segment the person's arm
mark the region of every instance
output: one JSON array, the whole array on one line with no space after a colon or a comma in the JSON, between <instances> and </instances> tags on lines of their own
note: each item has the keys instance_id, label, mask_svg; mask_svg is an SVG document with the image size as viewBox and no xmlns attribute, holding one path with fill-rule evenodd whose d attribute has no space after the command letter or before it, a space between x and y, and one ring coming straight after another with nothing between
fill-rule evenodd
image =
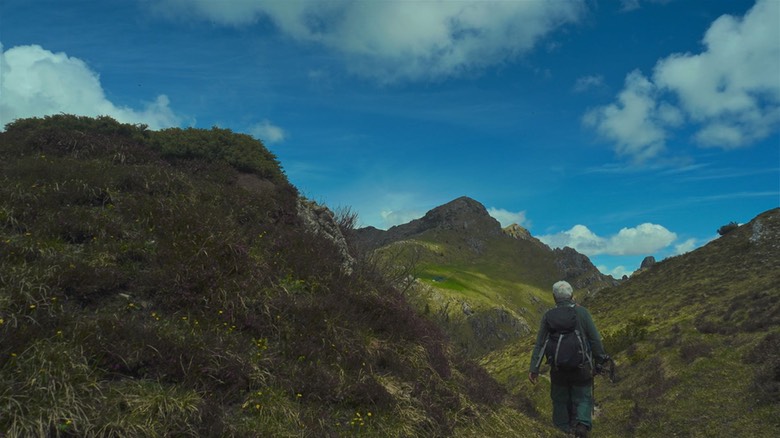
<instances>
[{"instance_id":1,"label":"person's arm","mask_svg":"<svg viewBox=\"0 0 780 438\"><path fill-rule=\"evenodd\" d=\"M548 334L548 330L546 320L546 313L541 321L534 349L531 358L529 370L529 380L533 383L537 382L539 371L539 359L544 352L542 351L542 346Z\"/></svg>"},{"instance_id":2,"label":"person's arm","mask_svg":"<svg viewBox=\"0 0 780 438\"><path fill-rule=\"evenodd\" d=\"M596 327L588 310L583 307L579 306L580 312L580 319L587 338L590 344L592 354L597 363L600 363L607 359L608 357L603 346L601 335Z\"/></svg>"}]
</instances>

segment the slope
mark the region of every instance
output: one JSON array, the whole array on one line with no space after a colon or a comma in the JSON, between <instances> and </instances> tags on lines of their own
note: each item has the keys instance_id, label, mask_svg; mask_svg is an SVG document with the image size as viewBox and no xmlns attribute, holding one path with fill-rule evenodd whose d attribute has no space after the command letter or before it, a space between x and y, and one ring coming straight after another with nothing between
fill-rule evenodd
<instances>
[{"instance_id":1,"label":"slope","mask_svg":"<svg viewBox=\"0 0 780 438\"><path fill-rule=\"evenodd\" d=\"M596 380L597 412L596 429L600 436L620 437L629 436L689 436L696 437L729 436L776 437L780 423L780 291L780 209L773 209L758 216L750 222L690 253L664 260L616 287L603 290L585 300L605 340L605 346L618 363L618 380L615 384L600 378ZM524 381L533 340L528 340L487 356L482 362L498 380L508 384L519 394L531 394L532 403L546 416L549 410L545 386L533 387Z\"/></svg>"},{"instance_id":2,"label":"slope","mask_svg":"<svg viewBox=\"0 0 780 438\"><path fill-rule=\"evenodd\" d=\"M562 250L552 250L516 224L503 231L498 222L490 216L483 205L469 197L461 197L431 210L422 218L383 231L372 228L356 230L356 238L365 251L376 251L383 260L399 269L399 279L415 278L418 282L408 283L412 290L407 294L421 312L442 326L458 348L472 357L477 357L526 336L538 325L541 313L552 303L548 289L557 280L566 279L581 290L595 292L608 285L617 284L612 278L601 274L586 257L569 248Z\"/></svg>"},{"instance_id":3,"label":"slope","mask_svg":"<svg viewBox=\"0 0 780 438\"><path fill-rule=\"evenodd\" d=\"M522 429L535 436L551 436L550 429L503 402L505 393L480 367L454 353L439 329L416 314L403 296L365 259L345 264L345 256L332 237L307 227L299 212L302 203L274 157L258 140L226 130L171 129L157 132L102 117L96 119L61 115L13 122L0 137L0 435L17 436L505 436Z\"/></svg>"}]
</instances>

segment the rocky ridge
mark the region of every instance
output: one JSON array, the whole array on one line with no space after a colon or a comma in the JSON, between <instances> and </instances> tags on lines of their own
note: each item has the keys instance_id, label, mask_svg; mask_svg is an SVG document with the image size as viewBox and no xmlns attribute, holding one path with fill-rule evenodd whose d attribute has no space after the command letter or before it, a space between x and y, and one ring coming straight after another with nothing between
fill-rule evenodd
<instances>
[{"instance_id":1,"label":"rocky ridge","mask_svg":"<svg viewBox=\"0 0 780 438\"><path fill-rule=\"evenodd\" d=\"M531 235L528 230L517 224L513 224L503 229L495 218L491 217L484 205L473 199L463 196L429 211L423 217L401 225L394 226L385 231L372 227L357 229L354 236L362 248L371 250L411 238L431 230L451 230L461 233L466 243L478 257L484 248L485 239L506 237L532 244L522 251L537 251L543 254L552 254L555 268L559 274L558 278L569 281L575 289L584 289L589 293L593 293L603 288L615 285L619 282L610 276L602 274L586 256L571 248L553 249Z\"/></svg>"}]
</instances>

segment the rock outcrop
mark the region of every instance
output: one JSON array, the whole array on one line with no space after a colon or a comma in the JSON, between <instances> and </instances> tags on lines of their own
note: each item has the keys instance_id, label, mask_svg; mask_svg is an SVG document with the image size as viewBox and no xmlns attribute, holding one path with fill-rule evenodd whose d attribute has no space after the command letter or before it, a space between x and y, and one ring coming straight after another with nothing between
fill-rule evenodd
<instances>
[{"instance_id":1,"label":"rock outcrop","mask_svg":"<svg viewBox=\"0 0 780 438\"><path fill-rule=\"evenodd\" d=\"M356 230L354 236L361 250L372 250L392 243L409 239L432 230L456 231L465 247L469 248L476 258L488 251L488 242L495 244L496 240L512 238L517 241L517 251L525 256L519 257L517 263L531 259L538 261L548 260L555 265L548 268L550 284L559 279L569 281L575 289L585 289L587 293L593 293L603 288L616 285L620 281L600 272L586 256L571 248L553 249L531 235L529 231L518 224L514 224L502 229L498 221L490 216L486 208L480 203L468 197L460 197L448 203L430 210L425 216L405 224L392 227L386 231L370 227Z\"/></svg>"},{"instance_id":2,"label":"rock outcrop","mask_svg":"<svg viewBox=\"0 0 780 438\"><path fill-rule=\"evenodd\" d=\"M640 268L641 270L649 269L654 265L655 265L656 261L654 256L646 256L641 263Z\"/></svg>"},{"instance_id":3,"label":"rock outcrop","mask_svg":"<svg viewBox=\"0 0 780 438\"><path fill-rule=\"evenodd\" d=\"M531 243L541 248L545 248L549 250L549 247L542 242L538 239L532 236L530 232L525 228L517 224L513 224L503 229L503 233L518 240L526 241Z\"/></svg>"},{"instance_id":4,"label":"rock outcrop","mask_svg":"<svg viewBox=\"0 0 780 438\"><path fill-rule=\"evenodd\" d=\"M297 207L298 215L303 222L307 231L316 234L321 235L333 242L338 249L341 259L341 263L342 271L348 275L352 273L355 260L350 254L347 242L336 222L333 212L326 207L320 205L313 201L307 200L299 197Z\"/></svg>"},{"instance_id":5,"label":"rock outcrop","mask_svg":"<svg viewBox=\"0 0 780 438\"><path fill-rule=\"evenodd\" d=\"M593 264L588 257L569 247L565 247L561 249L557 248L553 250L555 257L555 262L561 274L561 278L571 284L575 290L580 290L584 289L588 292L595 292L603 288L617 285L619 281L608 275L602 274Z\"/></svg>"}]
</instances>

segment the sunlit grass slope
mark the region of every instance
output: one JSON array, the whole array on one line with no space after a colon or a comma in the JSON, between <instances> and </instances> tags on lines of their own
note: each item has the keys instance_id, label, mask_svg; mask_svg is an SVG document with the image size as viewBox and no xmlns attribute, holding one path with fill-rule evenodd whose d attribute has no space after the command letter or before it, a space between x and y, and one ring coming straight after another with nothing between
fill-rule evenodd
<instances>
[{"instance_id":1,"label":"sunlit grass slope","mask_svg":"<svg viewBox=\"0 0 780 438\"><path fill-rule=\"evenodd\" d=\"M548 426L525 415L524 409L475 363L455 354L438 328L417 313L367 260L358 259L351 274L344 273L340 253L328 238L307 232L297 214L297 191L288 182L274 156L253 138L223 130L172 129L156 132L104 118L95 119L62 115L14 122L0 136L0 436L192 436L281 437L368 436L553 436ZM489 287L502 288L517 280L506 278ZM465 274L457 281L478 283Z\"/></svg>"},{"instance_id":2,"label":"sunlit grass slope","mask_svg":"<svg viewBox=\"0 0 780 438\"><path fill-rule=\"evenodd\" d=\"M665 260L617 287L604 290L585 302L604 337L607 350L618 362L618 380L615 384L602 377L597 378L595 391L598 404L596 431L599 436L617 437L636 436L658 437L679 436L704 437L775 437L780 431L780 278L780 210L776 209L760 215L752 221L693 252ZM516 396L528 398L542 416L549 417L548 384L531 387L525 380L533 338L485 356L482 362L495 378L507 385Z\"/></svg>"},{"instance_id":3,"label":"sunlit grass slope","mask_svg":"<svg viewBox=\"0 0 780 438\"><path fill-rule=\"evenodd\" d=\"M542 313L552 302L548 289L557 280L553 253L530 243L521 241L505 235L480 236L477 245L474 237L459 231L432 229L410 239L394 243L378 250L389 258L415 261L415 276L420 281L408 294L418 310L444 328L455 346L472 357L478 357L527 335L537 327Z\"/></svg>"}]
</instances>

